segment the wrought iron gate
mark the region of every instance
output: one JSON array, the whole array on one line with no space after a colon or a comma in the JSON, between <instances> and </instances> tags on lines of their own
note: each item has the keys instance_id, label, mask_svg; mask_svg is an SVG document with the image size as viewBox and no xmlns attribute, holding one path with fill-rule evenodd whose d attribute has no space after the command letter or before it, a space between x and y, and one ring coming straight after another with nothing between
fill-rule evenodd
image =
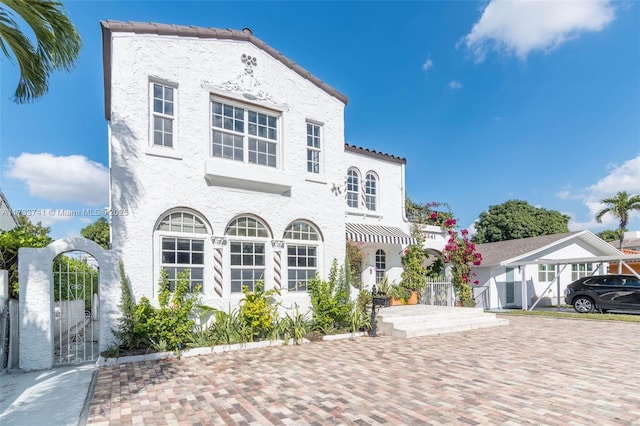
<instances>
[{"instance_id":1,"label":"wrought iron gate","mask_svg":"<svg viewBox=\"0 0 640 426\"><path fill-rule=\"evenodd\" d=\"M54 364L59 365L80 363L97 359L99 355L99 317L98 313L99 307L98 287L99 279L99 266L96 260L86 252L78 251L62 253L53 260L53 295L54 299L53 310L54 344Z\"/></svg>"}]
</instances>

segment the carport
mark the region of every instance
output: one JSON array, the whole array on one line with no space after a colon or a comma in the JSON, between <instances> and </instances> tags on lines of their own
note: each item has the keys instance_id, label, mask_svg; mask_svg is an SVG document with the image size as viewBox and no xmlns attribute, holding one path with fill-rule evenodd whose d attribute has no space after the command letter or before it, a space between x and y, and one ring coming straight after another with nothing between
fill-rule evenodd
<instances>
[{"instance_id":1,"label":"carport","mask_svg":"<svg viewBox=\"0 0 640 426\"><path fill-rule=\"evenodd\" d=\"M528 307L525 275L522 273L521 282L522 289L521 294L522 310L533 310L546 292L555 284L557 285L558 302L560 301L560 291L561 285L560 280L561 274L567 266L574 264L581 264L590 263L599 265L591 273L591 275L602 274L606 274L609 272L605 268L605 264L612 262L617 262L618 270L616 273L622 273L622 269L623 265L632 272L629 272L639 278L640 276L627 262L640 261L640 254L622 254L618 255L599 256L578 258L562 259L541 259L534 261L524 261L508 263L503 266L508 267L519 267L523 266L544 264L549 265L555 265L560 268L556 273L555 280L550 282L546 288L530 307ZM560 311L560 303L558 303L556 308Z\"/></svg>"}]
</instances>

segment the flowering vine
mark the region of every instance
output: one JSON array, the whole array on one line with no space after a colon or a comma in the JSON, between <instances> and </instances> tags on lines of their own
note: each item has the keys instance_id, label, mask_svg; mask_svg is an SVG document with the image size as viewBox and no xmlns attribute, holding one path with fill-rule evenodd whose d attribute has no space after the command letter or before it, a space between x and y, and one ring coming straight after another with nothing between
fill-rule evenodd
<instances>
[{"instance_id":1,"label":"flowering vine","mask_svg":"<svg viewBox=\"0 0 640 426\"><path fill-rule=\"evenodd\" d=\"M464 304L473 302L473 297L471 288L471 284L479 284L478 280L475 280L476 274L472 271L472 267L480 265L482 261L482 257L480 253L476 251L476 245L469 240L468 230L464 229L459 232L456 229L457 222L455 218L447 217L444 221L442 226L447 229L449 237L443 252L443 262L448 263L451 267L452 281L458 299ZM438 212L435 212L434 220L438 220Z\"/></svg>"}]
</instances>

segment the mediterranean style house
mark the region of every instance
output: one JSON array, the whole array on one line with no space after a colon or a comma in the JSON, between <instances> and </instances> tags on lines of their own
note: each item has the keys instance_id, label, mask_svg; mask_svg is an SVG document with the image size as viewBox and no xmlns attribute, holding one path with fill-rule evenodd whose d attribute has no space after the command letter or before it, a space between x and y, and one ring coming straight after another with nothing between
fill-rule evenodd
<instances>
[{"instance_id":1,"label":"mediterranean style house","mask_svg":"<svg viewBox=\"0 0 640 426\"><path fill-rule=\"evenodd\" d=\"M246 28L240 31L149 23L102 21L105 98L105 115L109 128L111 229L112 248L123 261L136 297L156 298L162 268L167 271L172 286L178 272L189 268L191 286L201 285L202 302L225 309L238 303L243 285L252 288L262 279L266 288L280 288L284 306L308 306L307 282L316 272L326 280L334 260L343 265L347 237L360 245L364 255L362 281L368 287L385 276L399 281L403 249L412 242L410 225L404 215L406 159L344 143L344 111L348 98L258 39ZM444 247L444 237L436 229L432 241Z\"/></svg>"}]
</instances>

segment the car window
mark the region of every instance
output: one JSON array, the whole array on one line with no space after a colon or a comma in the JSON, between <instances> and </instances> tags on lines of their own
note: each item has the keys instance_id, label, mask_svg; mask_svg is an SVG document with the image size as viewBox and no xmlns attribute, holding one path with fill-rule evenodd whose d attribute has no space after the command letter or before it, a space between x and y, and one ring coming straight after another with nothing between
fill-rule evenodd
<instances>
[{"instance_id":1,"label":"car window","mask_svg":"<svg viewBox=\"0 0 640 426\"><path fill-rule=\"evenodd\" d=\"M632 278L625 278L624 281L623 285L626 286L640 287L640 279L634 277Z\"/></svg>"},{"instance_id":2,"label":"car window","mask_svg":"<svg viewBox=\"0 0 640 426\"><path fill-rule=\"evenodd\" d=\"M622 285L622 281L621 277L617 276L596 276L584 281L584 284L588 285L597 286L618 286Z\"/></svg>"}]
</instances>

